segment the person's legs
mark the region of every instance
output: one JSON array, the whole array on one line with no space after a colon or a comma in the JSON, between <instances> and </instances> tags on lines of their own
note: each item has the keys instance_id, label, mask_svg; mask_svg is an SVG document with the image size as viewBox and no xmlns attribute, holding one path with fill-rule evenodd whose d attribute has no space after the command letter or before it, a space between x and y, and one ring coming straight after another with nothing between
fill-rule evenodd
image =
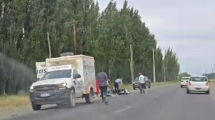
<instances>
[{"instance_id":1,"label":"person's legs","mask_svg":"<svg viewBox=\"0 0 215 120\"><path fill-rule=\"evenodd\" d=\"M103 96L106 97L107 95L107 86L104 86L103 89Z\"/></svg>"},{"instance_id":2,"label":"person's legs","mask_svg":"<svg viewBox=\"0 0 215 120\"><path fill-rule=\"evenodd\" d=\"M119 92L119 83L117 83L117 92Z\"/></svg>"},{"instance_id":3,"label":"person's legs","mask_svg":"<svg viewBox=\"0 0 215 120\"><path fill-rule=\"evenodd\" d=\"M104 86L103 91L103 95L105 104L108 104L108 102L106 98L107 94L107 86Z\"/></svg>"},{"instance_id":4,"label":"person's legs","mask_svg":"<svg viewBox=\"0 0 215 120\"><path fill-rule=\"evenodd\" d=\"M119 91L119 85L116 81L114 84L115 89L115 93L118 93Z\"/></svg>"},{"instance_id":5,"label":"person's legs","mask_svg":"<svg viewBox=\"0 0 215 120\"><path fill-rule=\"evenodd\" d=\"M101 86L100 88L101 92L102 102L108 103L107 102L106 98L107 94L107 86Z\"/></svg>"},{"instance_id":6,"label":"person's legs","mask_svg":"<svg viewBox=\"0 0 215 120\"><path fill-rule=\"evenodd\" d=\"M115 82L114 84L115 92L116 94L117 90L117 85L119 85Z\"/></svg>"},{"instance_id":7,"label":"person's legs","mask_svg":"<svg viewBox=\"0 0 215 120\"><path fill-rule=\"evenodd\" d=\"M145 95L146 84L145 82L143 85L143 92Z\"/></svg>"},{"instance_id":8,"label":"person's legs","mask_svg":"<svg viewBox=\"0 0 215 120\"><path fill-rule=\"evenodd\" d=\"M140 89L139 87L140 90L140 93L142 93L143 85L141 82L139 85Z\"/></svg>"},{"instance_id":9,"label":"person's legs","mask_svg":"<svg viewBox=\"0 0 215 120\"><path fill-rule=\"evenodd\" d=\"M104 93L103 95L104 91L103 93L104 89L102 85L100 88L101 96L102 99L103 97Z\"/></svg>"}]
</instances>

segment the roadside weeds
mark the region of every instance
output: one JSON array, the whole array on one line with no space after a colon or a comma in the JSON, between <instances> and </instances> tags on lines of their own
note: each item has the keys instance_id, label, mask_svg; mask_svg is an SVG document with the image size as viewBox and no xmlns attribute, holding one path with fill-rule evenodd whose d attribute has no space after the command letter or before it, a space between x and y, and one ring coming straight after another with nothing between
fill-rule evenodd
<instances>
[{"instance_id":1,"label":"roadside weeds","mask_svg":"<svg viewBox=\"0 0 215 120\"><path fill-rule=\"evenodd\" d=\"M6 95L2 96L0 96L0 111L7 110L11 110L15 108L28 107L26 106L30 105L30 103L29 96L25 95L14 95L12 96Z\"/></svg>"}]
</instances>

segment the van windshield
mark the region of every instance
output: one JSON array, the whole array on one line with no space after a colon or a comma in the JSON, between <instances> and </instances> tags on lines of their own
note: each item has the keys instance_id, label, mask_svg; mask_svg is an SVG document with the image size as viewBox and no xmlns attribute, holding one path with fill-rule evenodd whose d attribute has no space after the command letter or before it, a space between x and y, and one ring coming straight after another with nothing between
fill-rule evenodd
<instances>
[{"instance_id":1,"label":"van windshield","mask_svg":"<svg viewBox=\"0 0 215 120\"><path fill-rule=\"evenodd\" d=\"M59 71L54 71L48 72L43 76L41 80L53 79L62 78L70 78L71 76L71 70L57 70Z\"/></svg>"}]
</instances>

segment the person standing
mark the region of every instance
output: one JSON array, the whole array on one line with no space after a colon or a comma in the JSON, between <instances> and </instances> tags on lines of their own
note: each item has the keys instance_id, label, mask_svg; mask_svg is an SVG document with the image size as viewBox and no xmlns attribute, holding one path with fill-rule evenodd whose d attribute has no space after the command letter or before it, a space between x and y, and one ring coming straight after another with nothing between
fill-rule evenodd
<instances>
[{"instance_id":1,"label":"person standing","mask_svg":"<svg viewBox=\"0 0 215 120\"><path fill-rule=\"evenodd\" d=\"M96 82L96 94L98 97L100 90L98 89L100 89L99 85L99 81L97 79Z\"/></svg>"},{"instance_id":2,"label":"person standing","mask_svg":"<svg viewBox=\"0 0 215 120\"><path fill-rule=\"evenodd\" d=\"M142 94L143 92L145 95L145 89L144 91L145 87L146 80L145 82L145 77L142 72L138 74L140 75L139 78L139 83L140 87L139 85L140 89L140 93Z\"/></svg>"},{"instance_id":3,"label":"person standing","mask_svg":"<svg viewBox=\"0 0 215 120\"><path fill-rule=\"evenodd\" d=\"M108 79L107 74L104 72L102 71L98 73L97 78L97 79L99 83L101 96L102 98L102 102L105 102L103 103L108 104L108 101L106 99L107 93Z\"/></svg>"},{"instance_id":4,"label":"person standing","mask_svg":"<svg viewBox=\"0 0 215 120\"><path fill-rule=\"evenodd\" d=\"M115 93L119 93L120 92L119 87L119 86L123 84L122 82L123 78L120 78L116 79L114 84L115 92Z\"/></svg>"}]
</instances>

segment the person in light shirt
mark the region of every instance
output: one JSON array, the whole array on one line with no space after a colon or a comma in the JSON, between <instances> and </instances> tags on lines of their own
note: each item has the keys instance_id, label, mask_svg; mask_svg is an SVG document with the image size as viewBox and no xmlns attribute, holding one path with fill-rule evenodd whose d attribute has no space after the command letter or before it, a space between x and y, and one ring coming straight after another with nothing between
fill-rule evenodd
<instances>
[{"instance_id":1,"label":"person in light shirt","mask_svg":"<svg viewBox=\"0 0 215 120\"><path fill-rule=\"evenodd\" d=\"M140 93L142 94L143 92L145 95L145 89L144 91L145 87L146 81L145 77L142 72L138 74L140 75L139 78L139 83L140 87L139 85L140 89Z\"/></svg>"},{"instance_id":2,"label":"person in light shirt","mask_svg":"<svg viewBox=\"0 0 215 120\"><path fill-rule=\"evenodd\" d=\"M123 84L122 80L124 79L122 78L118 78L117 80L116 78L114 85L115 91L117 94L120 90L119 91L119 86Z\"/></svg>"}]
</instances>

